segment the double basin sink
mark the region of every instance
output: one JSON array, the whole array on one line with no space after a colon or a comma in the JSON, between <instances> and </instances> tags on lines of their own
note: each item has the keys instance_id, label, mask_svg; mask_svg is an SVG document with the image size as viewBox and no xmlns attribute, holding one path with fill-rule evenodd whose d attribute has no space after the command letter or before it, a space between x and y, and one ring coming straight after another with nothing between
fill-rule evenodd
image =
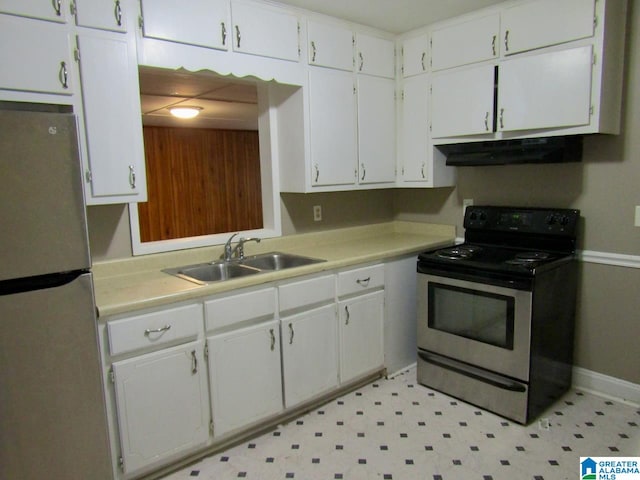
<instances>
[{"instance_id":1,"label":"double basin sink","mask_svg":"<svg viewBox=\"0 0 640 480\"><path fill-rule=\"evenodd\" d=\"M263 254L227 261L220 261L190 265L162 270L164 272L200 284L204 284L234 279L266 272L283 270L318 263L325 262L326 260L279 252L271 252Z\"/></svg>"}]
</instances>

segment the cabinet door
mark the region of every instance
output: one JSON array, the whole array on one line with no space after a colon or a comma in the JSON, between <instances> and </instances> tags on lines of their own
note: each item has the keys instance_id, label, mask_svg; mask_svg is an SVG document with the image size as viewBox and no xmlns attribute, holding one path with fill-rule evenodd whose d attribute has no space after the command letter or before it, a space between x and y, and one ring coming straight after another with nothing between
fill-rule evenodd
<instances>
[{"instance_id":1,"label":"cabinet door","mask_svg":"<svg viewBox=\"0 0 640 480\"><path fill-rule=\"evenodd\" d=\"M349 71L353 70L353 33L348 29L344 27L325 23L321 23L309 20L307 25L308 47L308 63L312 65L329 67Z\"/></svg>"},{"instance_id":2,"label":"cabinet door","mask_svg":"<svg viewBox=\"0 0 640 480\"><path fill-rule=\"evenodd\" d=\"M384 291L378 291L348 300L339 302L340 328L340 379L342 383L349 381L383 366L384 362L383 341L384 297Z\"/></svg>"},{"instance_id":3,"label":"cabinet door","mask_svg":"<svg viewBox=\"0 0 640 480\"><path fill-rule=\"evenodd\" d=\"M357 163L356 105L353 75L349 72L313 67L309 68L310 133L312 186L337 185L350 185L355 183Z\"/></svg>"},{"instance_id":4,"label":"cabinet door","mask_svg":"<svg viewBox=\"0 0 640 480\"><path fill-rule=\"evenodd\" d=\"M91 199L88 203L109 203L109 196L119 202L146 200L145 170L137 68L134 46L121 35L105 32L93 31L79 34L78 41L80 52L80 67L88 159L91 176Z\"/></svg>"},{"instance_id":5,"label":"cabinet door","mask_svg":"<svg viewBox=\"0 0 640 480\"><path fill-rule=\"evenodd\" d=\"M395 80L364 75L358 75L357 84L358 129L359 183L364 184L395 182L395 153L396 149L395 124Z\"/></svg>"},{"instance_id":6,"label":"cabinet door","mask_svg":"<svg viewBox=\"0 0 640 480\"><path fill-rule=\"evenodd\" d=\"M571 49L526 57L514 58L500 64L498 96L498 130L507 131L586 125L590 123L592 55L592 46Z\"/></svg>"},{"instance_id":7,"label":"cabinet door","mask_svg":"<svg viewBox=\"0 0 640 480\"><path fill-rule=\"evenodd\" d=\"M65 23L67 12L69 8L67 0L12 0L0 0L0 13L6 13L51 21Z\"/></svg>"},{"instance_id":8,"label":"cabinet door","mask_svg":"<svg viewBox=\"0 0 640 480\"><path fill-rule=\"evenodd\" d=\"M279 322L275 320L268 323L208 338L209 352L209 369L211 381L212 405L212 416L214 424L214 435L219 436L277 413L283 409L282 393Z\"/></svg>"},{"instance_id":9,"label":"cabinet door","mask_svg":"<svg viewBox=\"0 0 640 480\"><path fill-rule=\"evenodd\" d=\"M143 19L143 34L147 37L218 49L227 50L230 42L229 5L229 0L190 0L186 2L178 2L174 0L141 0L141 4Z\"/></svg>"},{"instance_id":10,"label":"cabinet door","mask_svg":"<svg viewBox=\"0 0 640 480\"><path fill-rule=\"evenodd\" d=\"M287 408L294 406L315 396L336 387L338 382L338 366L337 327L335 305L328 305L317 309L305 312L283 319L281 325L282 331L283 369L285 404Z\"/></svg>"},{"instance_id":11,"label":"cabinet door","mask_svg":"<svg viewBox=\"0 0 640 480\"><path fill-rule=\"evenodd\" d=\"M492 133L493 129L494 89L495 68L492 64L483 66L443 72L432 75L432 138Z\"/></svg>"},{"instance_id":12,"label":"cabinet door","mask_svg":"<svg viewBox=\"0 0 640 480\"><path fill-rule=\"evenodd\" d=\"M233 50L240 52L293 61L299 61L298 20L296 16L282 10L260 6L252 3L232 2L233 37Z\"/></svg>"},{"instance_id":13,"label":"cabinet door","mask_svg":"<svg viewBox=\"0 0 640 480\"><path fill-rule=\"evenodd\" d=\"M394 42L390 40L364 34L357 34L356 39L357 48L356 63L356 70L360 73L385 77L388 78L395 78L395 53Z\"/></svg>"},{"instance_id":14,"label":"cabinet door","mask_svg":"<svg viewBox=\"0 0 640 480\"><path fill-rule=\"evenodd\" d=\"M0 15L0 66L0 88L5 89L71 95L74 89L72 78L72 53L71 40L65 26L53 23L5 15Z\"/></svg>"},{"instance_id":15,"label":"cabinet door","mask_svg":"<svg viewBox=\"0 0 640 480\"><path fill-rule=\"evenodd\" d=\"M75 0L76 18L77 25L88 27L122 32L126 32L125 16L123 10L122 0Z\"/></svg>"},{"instance_id":16,"label":"cabinet door","mask_svg":"<svg viewBox=\"0 0 640 480\"><path fill-rule=\"evenodd\" d=\"M504 53L507 55L593 36L594 30L595 6L595 0L537 0L520 3L504 10L501 17Z\"/></svg>"},{"instance_id":17,"label":"cabinet door","mask_svg":"<svg viewBox=\"0 0 640 480\"><path fill-rule=\"evenodd\" d=\"M498 13L474 19L458 24L442 28L434 31L431 38L432 46L432 67L433 71L489 60L498 56L499 52L498 38L500 25Z\"/></svg>"},{"instance_id":18,"label":"cabinet door","mask_svg":"<svg viewBox=\"0 0 640 480\"><path fill-rule=\"evenodd\" d=\"M205 443L209 436L209 415L206 370L203 354L203 340L114 363L116 403L124 472L130 474L150 465L159 464L173 455L191 450Z\"/></svg>"},{"instance_id":19,"label":"cabinet door","mask_svg":"<svg viewBox=\"0 0 640 480\"><path fill-rule=\"evenodd\" d=\"M429 119L429 78L426 74L405 79L403 84L402 105L401 141L400 146L402 170L402 178L406 181L430 181L430 167L432 154L428 131Z\"/></svg>"},{"instance_id":20,"label":"cabinet door","mask_svg":"<svg viewBox=\"0 0 640 480\"><path fill-rule=\"evenodd\" d=\"M402 46L403 76L407 77L426 72L428 67L428 48L429 40L427 34L423 34L416 37L404 40Z\"/></svg>"}]
</instances>

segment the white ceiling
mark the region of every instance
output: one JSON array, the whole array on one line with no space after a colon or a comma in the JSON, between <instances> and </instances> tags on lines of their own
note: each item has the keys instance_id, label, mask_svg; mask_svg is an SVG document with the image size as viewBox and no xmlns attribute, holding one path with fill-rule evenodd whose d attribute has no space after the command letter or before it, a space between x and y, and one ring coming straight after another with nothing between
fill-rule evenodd
<instances>
[{"instance_id":1,"label":"white ceiling","mask_svg":"<svg viewBox=\"0 0 640 480\"><path fill-rule=\"evenodd\" d=\"M459 15L502 2L503 0L276 0L280 3L302 8L319 13L341 18L357 23L374 27L389 32L397 34L406 32L441 20Z\"/></svg>"},{"instance_id":2,"label":"white ceiling","mask_svg":"<svg viewBox=\"0 0 640 480\"><path fill-rule=\"evenodd\" d=\"M231 80L209 72L190 73L185 71L179 73L144 67L140 71L141 106L145 125L257 130L257 96L255 84L235 78ZM277 2L365 25L396 34L406 32L435 22L499 3L504 0L279 0ZM202 107L201 115L191 120L177 120L170 115L168 108L180 104Z\"/></svg>"}]
</instances>

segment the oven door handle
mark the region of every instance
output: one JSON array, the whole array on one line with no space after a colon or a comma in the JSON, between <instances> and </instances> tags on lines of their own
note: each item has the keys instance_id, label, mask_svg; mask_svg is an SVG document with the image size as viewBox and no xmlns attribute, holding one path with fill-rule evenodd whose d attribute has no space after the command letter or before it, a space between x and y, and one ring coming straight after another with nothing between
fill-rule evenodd
<instances>
[{"instance_id":1,"label":"oven door handle","mask_svg":"<svg viewBox=\"0 0 640 480\"><path fill-rule=\"evenodd\" d=\"M432 355L426 352L419 350L417 355L424 361L455 372L505 390L517 392L526 392L526 386L518 382L510 380L500 376L487 372L475 367L441 357Z\"/></svg>"}]
</instances>

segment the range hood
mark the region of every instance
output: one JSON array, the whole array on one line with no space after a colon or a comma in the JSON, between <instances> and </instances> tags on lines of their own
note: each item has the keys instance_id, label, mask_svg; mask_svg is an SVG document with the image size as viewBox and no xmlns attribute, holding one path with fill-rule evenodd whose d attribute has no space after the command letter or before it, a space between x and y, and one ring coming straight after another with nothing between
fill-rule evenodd
<instances>
[{"instance_id":1,"label":"range hood","mask_svg":"<svg viewBox=\"0 0 640 480\"><path fill-rule=\"evenodd\" d=\"M453 166L478 166L535 163L554 163L579 162L582 158L582 136L562 136L558 137L533 138L440 145L435 146L446 156L446 165Z\"/></svg>"}]
</instances>

